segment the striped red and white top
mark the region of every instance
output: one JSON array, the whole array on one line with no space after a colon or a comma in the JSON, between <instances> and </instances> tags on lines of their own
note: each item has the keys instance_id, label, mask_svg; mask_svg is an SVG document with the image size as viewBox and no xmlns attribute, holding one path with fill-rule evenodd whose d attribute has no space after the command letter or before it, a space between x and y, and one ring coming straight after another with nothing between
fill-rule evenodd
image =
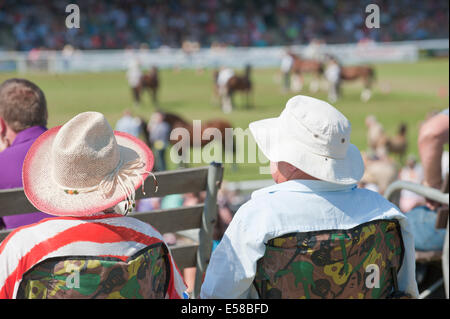
<instances>
[{"instance_id":1,"label":"striped red and white top","mask_svg":"<svg viewBox=\"0 0 450 319\"><path fill-rule=\"evenodd\" d=\"M15 298L21 281L24 274L35 265L45 259L52 257L81 255L86 256L114 257L125 260L147 246L163 241L162 235L150 225L131 217L127 217L117 214L99 214L94 216L82 217L58 217L45 219L37 223L15 229L0 245L0 298L5 299ZM186 287L182 277L170 254L171 272L169 286L166 298L182 298Z\"/></svg>"}]
</instances>

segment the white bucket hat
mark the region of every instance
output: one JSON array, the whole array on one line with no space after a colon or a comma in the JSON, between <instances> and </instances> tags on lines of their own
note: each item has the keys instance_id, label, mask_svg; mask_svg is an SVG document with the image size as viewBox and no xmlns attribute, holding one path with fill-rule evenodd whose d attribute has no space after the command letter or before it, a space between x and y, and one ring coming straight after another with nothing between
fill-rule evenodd
<instances>
[{"instance_id":1,"label":"white bucket hat","mask_svg":"<svg viewBox=\"0 0 450 319\"><path fill-rule=\"evenodd\" d=\"M85 112L74 117L64 125L52 128L41 135L33 144L26 155L23 166L22 175L24 190L27 197L34 206L41 211L55 216L84 216L91 215L112 207L126 199L130 205L134 200L135 189L141 186L153 167L154 159L152 152L145 143L129 134L121 132L113 131L103 114L96 112Z\"/></svg>"},{"instance_id":2,"label":"white bucket hat","mask_svg":"<svg viewBox=\"0 0 450 319\"><path fill-rule=\"evenodd\" d=\"M334 183L347 185L356 183L362 178L364 171L364 164L360 152L356 146L350 143L351 124L345 116L335 108L326 102L307 96L297 95L288 101L285 108L278 118L266 119L250 123L249 127L260 149L269 160L273 162L285 161L318 179Z\"/></svg>"}]
</instances>

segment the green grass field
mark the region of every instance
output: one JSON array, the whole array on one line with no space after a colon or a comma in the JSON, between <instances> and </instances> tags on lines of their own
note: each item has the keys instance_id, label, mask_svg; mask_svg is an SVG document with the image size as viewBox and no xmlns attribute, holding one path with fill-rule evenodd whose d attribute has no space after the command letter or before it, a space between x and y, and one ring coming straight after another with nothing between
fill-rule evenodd
<instances>
[{"instance_id":1,"label":"green grass field","mask_svg":"<svg viewBox=\"0 0 450 319\"><path fill-rule=\"evenodd\" d=\"M374 114L390 135L394 134L400 122L408 123L409 153L417 154L417 134L420 123L430 111L440 110L448 107L449 63L448 59L435 59L433 60L421 60L416 63L405 63L376 65L376 82L372 99L367 103L361 103L359 96L362 87L361 83L344 84L342 97L335 105L352 123L352 142L362 150L366 150L366 130L363 119L369 114ZM287 100L295 94L282 94L280 88L280 84L276 82L277 69L255 69L252 75L254 86L254 108L247 110L242 107L244 102L243 97L237 96L235 100L237 107L231 114L224 115L213 99L212 88L212 70L206 70L201 73L194 70L161 70L161 80L160 103L163 110L177 113L189 120L206 120L220 117L230 120L235 127L246 129L251 121L279 115ZM104 113L113 126L120 117L123 110L132 107L132 100L125 76L125 72L109 72L103 73L63 74L56 75L35 73L26 75L6 73L0 73L0 81L13 77L25 77L37 83L46 94L49 108L49 127L63 124L78 113L86 111L98 111ZM269 175L259 175L259 164L239 164L239 170L233 171L230 164L225 164L225 180L240 180L269 178ZM154 109L148 96L144 96L145 105L134 109L135 114L148 119ZM326 92L318 92L315 97L326 99ZM306 87L301 94L311 95ZM175 168L174 164L169 163L169 168ZM443 97L438 92L445 92Z\"/></svg>"}]
</instances>

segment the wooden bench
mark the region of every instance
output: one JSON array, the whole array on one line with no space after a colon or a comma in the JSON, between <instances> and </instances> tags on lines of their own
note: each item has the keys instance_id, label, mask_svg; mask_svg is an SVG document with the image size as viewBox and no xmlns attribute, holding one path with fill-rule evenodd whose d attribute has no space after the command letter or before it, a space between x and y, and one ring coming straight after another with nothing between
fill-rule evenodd
<instances>
[{"instance_id":1,"label":"wooden bench","mask_svg":"<svg viewBox=\"0 0 450 319\"><path fill-rule=\"evenodd\" d=\"M174 170L155 173L158 185L158 190L156 194L151 176L145 184L145 197L140 187L136 192L136 199L141 199L147 197L161 197L167 195L206 191L206 198L203 204L192 206L146 212L133 213L128 215L150 224L158 230L161 234L169 232L175 233L179 231L200 228L198 241L188 240L169 247L178 268L193 267L197 268L194 288L192 298L198 297L204 273L210 258L212 247L212 237L213 227L217 217L217 193L222 181L223 173L223 165L215 163L205 167ZM0 190L0 216L28 213L37 210L27 199L22 188L7 190ZM9 234L11 230L1 230L0 237L0 242Z\"/></svg>"}]
</instances>

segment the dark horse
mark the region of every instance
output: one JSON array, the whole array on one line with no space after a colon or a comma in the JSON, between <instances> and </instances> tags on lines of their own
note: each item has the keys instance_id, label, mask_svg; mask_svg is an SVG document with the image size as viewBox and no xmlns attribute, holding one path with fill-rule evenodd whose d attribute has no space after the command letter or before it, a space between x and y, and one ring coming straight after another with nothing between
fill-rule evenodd
<instances>
[{"instance_id":1,"label":"dark horse","mask_svg":"<svg viewBox=\"0 0 450 319\"><path fill-rule=\"evenodd\" d=\"M250 101L251 96L252 92L252 88L251 73L252 69L251 65L247 64L245 68L244 74L240 75L233 75L226 83L223 91L215 85L219 95L222 108L225 111L223 112L230 113L234 106L233 97L236 92L241 92L245 94L246 99L246 103L245 105L247 109L254 105ZM217 81L218 73L215 73L216 82Z\"/></svg>"},{"instance_id":2,"label":"dark horse","mask_svg":"<svg viewBox=\"0 0 450 319\"><path fill-rule=\"evenodd\" d=\"M301 90L303 83L303 74L308 73L312 73L314 77L314 81L311 82L310 87L310 91L316 92L319 88L319 82L324 72L324 66L322 62L316 60L304 59L301 58L295 54L289 52L289 55L293 58L293 62L291 68L292 75L295 77L295 81L292 82L298 84L294 85L294 90Z\"/></svg>"},{"instance_id":3,"label":"dark horse","mask_svg":"<svg viewBox=\"0 0 450 319\"><path fill-rule=\"evenodd\" d=\"M143 91L148 91L154 106L157 107L159 106L158 99L158 91L160 84L158 68L154 66L151 69L151 70L141 76L138 87L136 89L135 98L135 102L140 103L141 97Z\"/></svg>"}]
</instances>

